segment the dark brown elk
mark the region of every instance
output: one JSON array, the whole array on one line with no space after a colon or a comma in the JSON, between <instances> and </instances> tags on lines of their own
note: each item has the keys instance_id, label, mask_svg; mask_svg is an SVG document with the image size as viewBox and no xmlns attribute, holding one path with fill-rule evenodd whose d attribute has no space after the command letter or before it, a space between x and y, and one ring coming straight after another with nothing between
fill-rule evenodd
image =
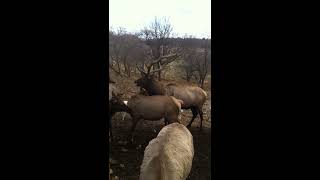
<instances>
[{"instance_id":1,"label":"dark brown elk","mask_svg":"<svg viewBox=\"0 0 320 180\"><path fill-rule=\"evenodd\" d=\"M153 73L157 72L162 70L161 65L160 68L155 70L151 70L151 68L154 64L158 63L161 59L151 63L151 64L147 65L147 71L144 71L141 67L137 66L138 69L141 73L142 77L135 81L136 85L146 90L150 96L157 95L163 95L172 96L183 101L182 109L191 109L193 116L190 122L186 127L190 127L192 123L199 113L201 121L200 126L200 130L202 129L203 113L202 108L207 98L207 94L204 90L199 87L194 86L178 85L171 83L166 86L160 82L154 77Z\"/></svg>"},{"instance_id":2,"label":"dark brown elk","mask_svg":"<svg viewBox=\"0 0 320 180\"><path fill-rule=\"evenodd\" d=\"M131 141L133 141L133 133L136 126L140 119L141 120L145 120L156 121L161 119L164 118L165 122L165 124L170 124L175 122L179 122L178 119L179 114L181 110L181 104L183 104L184 103L180 100L172 96L159 96L161 95L152 96L134 95L128 102L128 107L130 108L131 112L132 121L132 125L129 138L131 137Z\"/></svg>"},{"instance_id":3,"label":"dark brown elk","mask_svg":"<svg viewBox=\"0 0 320 180\"><path fill-rule=\"evenodd\" d=\"M111 139L112 137L112 117L116 114L114 113L121 112L126 112L130 114L131 112L131 111L128 107L124 102L122 98L122 96L123 94L118 93L116 87L114 83L109 83L109 128Z\"/></svg>"}]
</instances>

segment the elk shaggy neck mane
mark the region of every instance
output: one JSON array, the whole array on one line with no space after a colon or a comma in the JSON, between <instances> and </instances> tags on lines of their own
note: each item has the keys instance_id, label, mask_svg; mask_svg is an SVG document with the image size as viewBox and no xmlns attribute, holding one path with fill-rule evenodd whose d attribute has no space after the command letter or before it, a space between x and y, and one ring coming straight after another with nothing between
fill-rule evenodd
<instances>
[{"instance_id":1,"label":"elk shaggy neck mane","mask_svg":"<svg viewBox=\"0 0 320 180\"><path fill-rule=\"evenodd\" d=\"M145 88L148 92L149 93L151 94L149 95L164 95L165 91L164 90L164 85L160 82L154 79L150 79L150 81L148 81Z\"/></svg>"}]
</instances>

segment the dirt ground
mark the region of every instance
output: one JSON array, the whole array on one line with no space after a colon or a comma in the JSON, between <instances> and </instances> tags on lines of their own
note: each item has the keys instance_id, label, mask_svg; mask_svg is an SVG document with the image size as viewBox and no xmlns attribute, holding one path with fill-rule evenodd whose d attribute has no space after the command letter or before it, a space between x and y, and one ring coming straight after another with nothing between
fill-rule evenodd
<instances>
[{"instance_id":1,"label":"dirt ground","mask_svg":"<svg viewBox=\"0 0 320 180\"><path fill-rule=\"evenodd\" d=\"M139 178L140 166L142 162L145 148L148 145L149 141L156 137L159 132L164 125L164 120L156 121L145 121L141 120L137 125L134 134L134 144L131 145L125 141L131 126L131 117L127 113L124 118L124 113L118 113L112 118L112 123L114 139L110 146L110 156L112 173L111 175L111 179L129 180L138 180ZM203 109L204 113L204 118L202 131L199 130L200 122L200 117L198 116L194 121L191 128L189 129L193 136L195 152L191 171L187 180L210 180L214 172L211 172L211 118L210 114L211 104L211 93L208 87L210 85L206 84L207 87L204 88L207 92L209 96L208 100L205 104ZM118 83L118 86L122 86L125 88L130 89L126 95L126 98L128 98L137 92L137 88L133 83L132 79L127 82L121 80L122 83ZM192 115L191 110L184 110L181 114L181 122L185 125L187 125L191 119ZM115 178L116 175L119 178Z\"/></svg>"}]
</instances>

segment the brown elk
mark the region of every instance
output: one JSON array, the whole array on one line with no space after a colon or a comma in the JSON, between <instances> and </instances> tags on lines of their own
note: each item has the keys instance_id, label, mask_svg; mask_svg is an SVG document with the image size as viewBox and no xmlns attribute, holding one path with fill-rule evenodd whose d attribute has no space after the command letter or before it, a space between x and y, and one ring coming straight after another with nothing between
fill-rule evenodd
<instances>
[{"instance_id":1,"label":"brown elk","mask_svg":"<svg viewBox=\"0 0 320 180\"><path fill-rule=\"evenodd\" d=\"M130 108L131 112L132 121L132 125L129 138L131 137L131 141L133 141L133 133L136 126L139 120L143 119L144 120L156 121L161 119L164 118L165 122L165 124L170 124L175 122L179 122L178 119L179 114L181 110L181 104L183 104L184 103L180 100L172 96L159 96L161 95L152 96L134 95L128 102L128 107Z\"/></svg>"},{"instance_id":2,"label":"brown elk","mask_svg":"<svg viewBox=\"0 0 320 180\"><path fill-rule=\"evenodd\" d=\"M165 95L172 96L183 101L182 109L191 109L193 116L190 122L186 127L190 127L192 123L199 113L201 121L200 126L200 130L202 129L203 113L202 108L207 98L207 94L204 90L199 87L182 85L178 85L171 83L166 86L160 82L154 77L154 73L162 70L161 66L161 62L162 58L161 58L147 65L147 72L137 65L137 69L141 72L142 77L135 81L136 85L146 90L150 96L157 95ZM159 63L159 69L150 70L152 66Z\"/></svg>"},{"instance_id":3,"label":"brown elk","mask_svg":"<svg viewBox=\"0 0 320 180\"><path fill-rule=\"evenodd\" d=\"M122 97L123 93L120 93L116 92L117 90L116 86L112 83L109 82L109 124L110 136L112 139L112 121L111 123L112 118L115 114L117 112L126 112L130 114L131 112L131 111L128 107L124 102L122 99Z\"/></svg>"}]
</instances>

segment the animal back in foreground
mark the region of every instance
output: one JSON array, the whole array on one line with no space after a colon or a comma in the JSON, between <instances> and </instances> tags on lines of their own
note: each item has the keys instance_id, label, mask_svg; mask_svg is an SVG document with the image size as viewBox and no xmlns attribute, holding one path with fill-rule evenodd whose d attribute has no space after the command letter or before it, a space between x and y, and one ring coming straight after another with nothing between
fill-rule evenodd
<instances>
[{"instance_id":1,"label":"animal back in foreground","mask_svg":"<svg viewBox=\"0 0 320 180\"><path fill-rule=\"evenodd\" d=\"M193 139L192 135L188 129L184 125L177 123L173 123L166 126L161 130L156 138L150 141L144 152L144 156L140 172L140 180L185 180L188 176L190 172L192 166L192 162L194 154Z\"/></svg>"}]
</instances>

